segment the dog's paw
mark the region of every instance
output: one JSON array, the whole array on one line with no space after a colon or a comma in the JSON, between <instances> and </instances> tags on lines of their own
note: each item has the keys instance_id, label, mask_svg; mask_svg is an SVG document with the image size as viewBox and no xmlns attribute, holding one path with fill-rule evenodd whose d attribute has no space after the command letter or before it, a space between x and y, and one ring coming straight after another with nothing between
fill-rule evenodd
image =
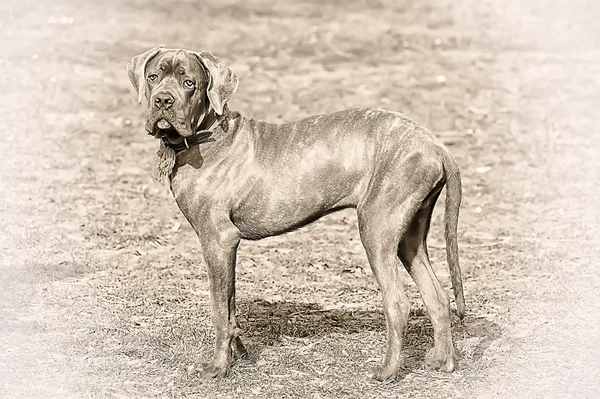
<instances>
[{"instance_id":1,"label":"dog's paw","mask_svg":"<svg viewBox=\"0 0 600 399\"><path fill-rule=\"evenodd\" d=\"M225 377L229 371L229 367L225 366L217 365L210 363L202 363L201 368L200 366L199 372L200 376L204 378L218 378Z\"/></svg>"},{"instance_id":2,"label":"dog's paw","mask_svg":"<svg viewBox=\"0 0 600 399\"><path fill-rule=\"evenodd\" d=\"M427 369L439 371L446 372L450 373L454 371L456 367L456 360L455 355L453 350L449 352L441 351L434 350L432 354L427 357L425 361L425 366Z\"/></svg>"},{"instance_id":3,"label":"dog's paw","mask_svg":"<svg viewBox=\"0 0 600 399\"><path fill-rule=\"evenodd\" d=\"M391 382L400 379L400 369L395 367L385 366L376 366L371 369L370 376L374 379L378 381L385 382Z\"/></svg>"}]
</instances>

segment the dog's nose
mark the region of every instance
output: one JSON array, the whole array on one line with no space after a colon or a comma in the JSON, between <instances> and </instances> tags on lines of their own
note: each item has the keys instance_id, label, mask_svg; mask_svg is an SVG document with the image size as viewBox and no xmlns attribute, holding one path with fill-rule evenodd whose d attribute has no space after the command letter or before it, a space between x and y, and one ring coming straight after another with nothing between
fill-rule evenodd
<instances>
[{"instance_id":1,"label":"dog's nose","mask_svg":"<svg viewBox=\"0 0 600 399\"><path fill-rule=\"evenodd\" d=\"M154 102L156 107L163 109L167 109L172 106L174 102L174 98L170 93L164 92L159 92L161 93L157 93L154 97Z\"/></svg>"}]
</instances>

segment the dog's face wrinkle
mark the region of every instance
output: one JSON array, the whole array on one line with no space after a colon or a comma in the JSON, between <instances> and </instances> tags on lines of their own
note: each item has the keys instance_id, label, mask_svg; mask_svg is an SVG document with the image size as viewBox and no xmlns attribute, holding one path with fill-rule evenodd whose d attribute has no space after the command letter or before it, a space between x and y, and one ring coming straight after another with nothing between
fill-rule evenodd
<instances>
[{"instance_id":1,"label":"dog's face wrinkle","mask_svg":"<svg viewBox=\"0 0 600 399\"><path fill-rule=\"evenodd\" d=\"M180 141L184 138L193 134L199 122L208 110L208 101L206 90L208 83L208 77L198 59L191 54L181 51L169 51L158 56L149 62L146 68L146 82L148 86L149 98L149 105L146 116L147 121L146 126L148 133L158 137L165 136L171 142ZM174 98L173 105L165 110L154 106L154 101L156 93L168 93ZM170 123L174 131L167 132L157 128L156 124L161 118ZM186 87L183 83L187 80L194 82L194 88ZM148 77L156 75L153 80Z\"/></svg>"}]
</instances>

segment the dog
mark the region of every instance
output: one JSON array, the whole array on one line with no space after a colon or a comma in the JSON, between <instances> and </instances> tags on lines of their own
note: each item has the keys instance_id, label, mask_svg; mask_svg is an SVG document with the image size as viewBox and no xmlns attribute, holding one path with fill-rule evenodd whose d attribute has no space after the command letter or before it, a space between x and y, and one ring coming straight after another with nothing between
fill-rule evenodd
<instances>
[{"instance_id":1,"label":"dog","mask_svg":"<svg viewBox=\"0 0 600 399\"><path fill-rule=\"evenodd\" d=\"M236 254L241 239L254 240L289 232L332 212L345 208L356 208L360 235L370 266L382 292L387 329L387 349L382 364L372 370L372 377L381 381L398 378L402 363L401 346L411 306L401 282L401 264L417 284L434 329L434 349L425 364L434 369L452 373L457 363L451 335L451 314L449 300L430 263L426 243L432 212L442 189L446 187L445 218L446 251L458 315L462 319L466 313L458 255L457 228L462 191L459 167L449 151L423 127L399 113L375 108L345 110L281 124L246 118L228 108L227 104L238 88L238 78L224 62L210 53L157 47L135 57L128 63L128 74L141 104L144 97L148 100L145 131L161 141L156 164L160 175L165 177L180 209L198 235L209 276L211 312L216 336L213 358L200 369L204 377L220 377L227 374L234 359L247 354L239 334L235 304L235 276Z\"/></svg>"}]
</instances>

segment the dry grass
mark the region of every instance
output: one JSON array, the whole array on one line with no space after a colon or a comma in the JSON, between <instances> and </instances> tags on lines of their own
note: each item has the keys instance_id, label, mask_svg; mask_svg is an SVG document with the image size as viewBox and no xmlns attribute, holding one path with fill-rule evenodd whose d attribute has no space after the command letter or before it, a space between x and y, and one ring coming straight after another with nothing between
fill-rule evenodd
<instances>
[{"instance_id":1,"label":"dry grass","mask_svg":"<svg viewBox=\"0 0 600 399\"><path fill-rule=\"evenodd\" d=\"M45 398L236 397L252 398L435 397L596 397L600 394L597 338L599 308L597 183L600 50L594 41L600 34L592 2L479 2L363 0L321 2L265 1L185 2L163 1L39 2L24 0L1 3L0 116L4 122L0 151L0 396ZM179 213L167 189L152 181L149 167L156 144L143 133L141 113L124 69L129 57L157 44L209 50L226 60L241 78L240 88L230 106L246 115L278 122L349 107L377 105L404 112L433 130L453 151L463 171L464 189L460 243L468 306L466 321L454 324L454 337L461 356L460 368L451 376L423 370L423 359L432 342L431 327L411 280L404 279L414 306L406 336L406 377L398 383L380 384L370 380L366 371L380 360L386 335L379 295L357 236L355 216L350 210L331 215L298 232L241 246L238 269L239 316L251 354L235 366L229 379L199 380L195 367L210 355L212 340L206 276L194 234ZM449 286L438 211L431 233L432 259L444 286Z\"/></svg>"}]
</instances>

